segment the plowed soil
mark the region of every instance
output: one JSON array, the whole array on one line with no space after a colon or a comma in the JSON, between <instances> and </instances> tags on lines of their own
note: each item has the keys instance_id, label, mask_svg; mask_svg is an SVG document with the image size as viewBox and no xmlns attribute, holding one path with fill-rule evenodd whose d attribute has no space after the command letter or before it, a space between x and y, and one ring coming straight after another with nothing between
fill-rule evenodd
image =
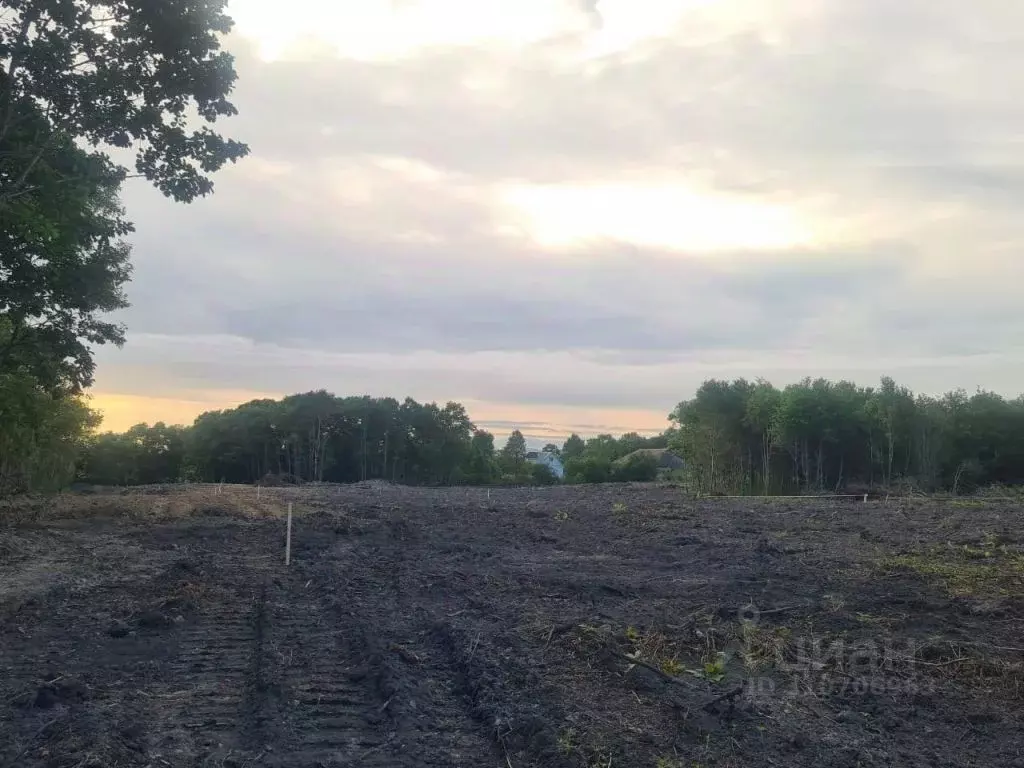
<instances>
[{"instance_id":1,"label":"plowed soil","mask_svg":"<svg viewBox=\"0 0 1024 768\"><path fill-rule=\"evenodd\" d=\"M0 768L211 766L299 768L354 766L685 768L716 766L1024 766L1024 554L1021 507L1008 502L918 500L879 502L695 500L668 486L567 487L539 490L423 490L367 485L263 491L259 504L244 512L236 500L256 489L210 490L150 489L128 505L124 494L90 496L88 518L62 511L0 522ZM292 562L285 568L283 509L295 504Z\"/></svg>"}]
</instances>

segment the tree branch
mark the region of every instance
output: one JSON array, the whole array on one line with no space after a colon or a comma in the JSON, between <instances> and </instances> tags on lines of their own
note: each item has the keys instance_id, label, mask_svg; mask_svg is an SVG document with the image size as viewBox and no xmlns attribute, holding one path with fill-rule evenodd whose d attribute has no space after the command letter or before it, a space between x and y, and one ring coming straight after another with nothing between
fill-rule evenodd
<instances>
[{"instance_id":1,"label":"tree branch","mask_svg":"<svg viewBox=\"0 0 1024 768\"><path fill-rule=\"evenodd\" d=\"M37 164L46 150L51 147L57 132L52 131L45 141L40 143L34 154L25 167L15 182L7 189L0 190L0 207L5 205L14 198L31 190L31 187L25 188L28 177Z\"/></svg>"}]
</instances>

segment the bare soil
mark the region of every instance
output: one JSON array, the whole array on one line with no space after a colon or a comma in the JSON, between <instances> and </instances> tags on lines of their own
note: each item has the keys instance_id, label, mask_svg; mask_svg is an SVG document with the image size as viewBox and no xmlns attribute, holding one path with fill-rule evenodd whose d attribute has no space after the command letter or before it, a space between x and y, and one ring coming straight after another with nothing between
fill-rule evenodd
<instances>
[{"instance_id":1,"label":"bare soil","mask_svg":"<svg viewBox=\"0 0 1024 768\"><path fill-rule=\"evenodd\" d=\"M254 488L163 488L37 501L9 510L0 530L0 768L426 766L693 768L703 766L1024 766L1024 554L1021 507L1007 502L918 500L893 502L694 500L675 488L651 486L564 487L536 490L420 490L371 485L263 490L257 501ZM292 564L284 567L284 508L295 504Z\"/></svg>"}]
</instances>

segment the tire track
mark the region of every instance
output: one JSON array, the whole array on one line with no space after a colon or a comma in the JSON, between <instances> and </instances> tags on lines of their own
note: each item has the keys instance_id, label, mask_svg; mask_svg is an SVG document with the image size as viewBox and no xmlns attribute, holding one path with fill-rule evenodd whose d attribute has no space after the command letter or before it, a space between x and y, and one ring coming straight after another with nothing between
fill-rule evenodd
<instances>
[{"instance_id":1,"label":"tire track","mask_svg":"<svg viewBox=\"0 0 1024 768\"><path fill-rule=\"evenodd\" d=\"M273 735L267 731L267 700L274 690L268 670L265 648L266 623L266 586L271 564L250 542L231 541L229 550L213 556L205 552L194 560L203 589L187 621L174 627L174 651L161 666L158 680L144 692L155 720L150 730L150 753L173 764L219 765L230 755L250 758L262 751Z\"/></svg>"},{"instance_id":2,"label":"tire track","mask_svg":"<svg viewBox=\"0 0 1024 768\"><path fill-rule=\"evenodd\" d=\"M424 626L422 630L413 634L408 631L395 636L397 640L389 644L388 649L396 693L394 706L397 713L404 717L408 734L406 742L413 747L421 765L451 768L476 768L480 766L501 765L505 762L484 724L474 718L470 699L459 690L448 659L431 639L431 631Z\"/></svg>"},{"instance_id":3,"label":"tire track","mask_svg":"<svg viewBox=\"0 0 1024 768\"><path fill-rule=\"evenodd\" d=\"M180 741L175 751L186 751L199 757L245 749L253 734L252 719L254 711L254 676L261 667L259 641L260 599L237 594L236 599L206 607L194 621L180 630L177 656L166 666L164 686L173 689L154 695L158 699L174 701L168 719L172 729L164 732Z\"/></svg>"},{"instance_id":4,"label":"tire track","mask_svg":"<svg viewBox=\"0 0 1024 768\"><path fill-rule=\"evenodd\" d=\"M506 657L500 666L491 661L495 655L490 649L480 647L479 635L469 636L450 622L442 620L433 626L430 636L442 675L453 681L461 701L465 702L465 715L481 725L482 730L491 734L495 748L507 764L545 765L554 768L569 768L578 764L560 752L557 746L557 728L565 721L564 714L540 677L511 657Z\"/></svg>"},{"instance_id":5,"label":"tire track","mask_svg":"<svg viewBox=\"0 0 1024 768\"><path fill-rule=\"evenodd\" d=\"M387 673L364 624L354 615L341 615L328 595L313 594L297 576L288 587L275 587L267 642L272 643L271 655L279 664L285 711L287 751L263 758L266 765L293 768L319 768L323 766L394 766L393 751L401 746L395 726L388 712L392 702Z\"/></svg>"},{"instance_id":6,"label":"tire track","mask_svg":"<svg viewBox=\"0 0 1024 768\"><path fill-rule=\"evenodd\" d=\"M448 659L433 639L438 616L448 609L434 604L431 589L423 583L422 564L428 553L417 549L416 543L423 535L416 525L400 526L396 537L394 525L385 544L363 559L365 574L375 584L388 586L382 595L379 586L372 602L372 608L384 652L383 668L388 675L392 701L389 711L402 726L406 753L415 757L417 765L441 768L472 768L508 765L487 726L474 717L472 701L460 690ZM449 583L443 593L445 603L452 591Z\"/></svg>"}]
</instances>

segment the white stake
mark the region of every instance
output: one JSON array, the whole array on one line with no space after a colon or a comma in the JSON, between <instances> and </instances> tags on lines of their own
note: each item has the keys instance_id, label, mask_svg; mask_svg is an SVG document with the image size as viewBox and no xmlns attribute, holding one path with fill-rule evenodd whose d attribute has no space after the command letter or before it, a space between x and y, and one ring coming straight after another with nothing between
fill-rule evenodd
<instances>
[{"instance_id":1,"label":"white stake","mask_svg":"<svg viewBox=\"0 0 1024 768\"><path fill-rule=\"evenodd\" d=\"M868 495L869 494L865 493L863 499L864 503L867 503L868 501Z\"/></svg>"},{"instance_id":2,"label":"white stake","mask_svg":"<svg viewBox=\"0 0 1024 768\"><path fill-rule=\"evenodd\" d=\"M291 532L292 528L292 504L290 501L288 504L287 524L286 535L286 545L285 562L286 566L290 564Z\"/></svg>"},{"instance_id":3,"label":"white stake","mask_svg":"<svg viewBox=\"0 0 1024 768\"><path fill-rule=\"evenodd\" d=\"M261 486L258 483L257 488L257 495L256 493L257 501L260 497Z\"/></svg>"}]
</instances>

